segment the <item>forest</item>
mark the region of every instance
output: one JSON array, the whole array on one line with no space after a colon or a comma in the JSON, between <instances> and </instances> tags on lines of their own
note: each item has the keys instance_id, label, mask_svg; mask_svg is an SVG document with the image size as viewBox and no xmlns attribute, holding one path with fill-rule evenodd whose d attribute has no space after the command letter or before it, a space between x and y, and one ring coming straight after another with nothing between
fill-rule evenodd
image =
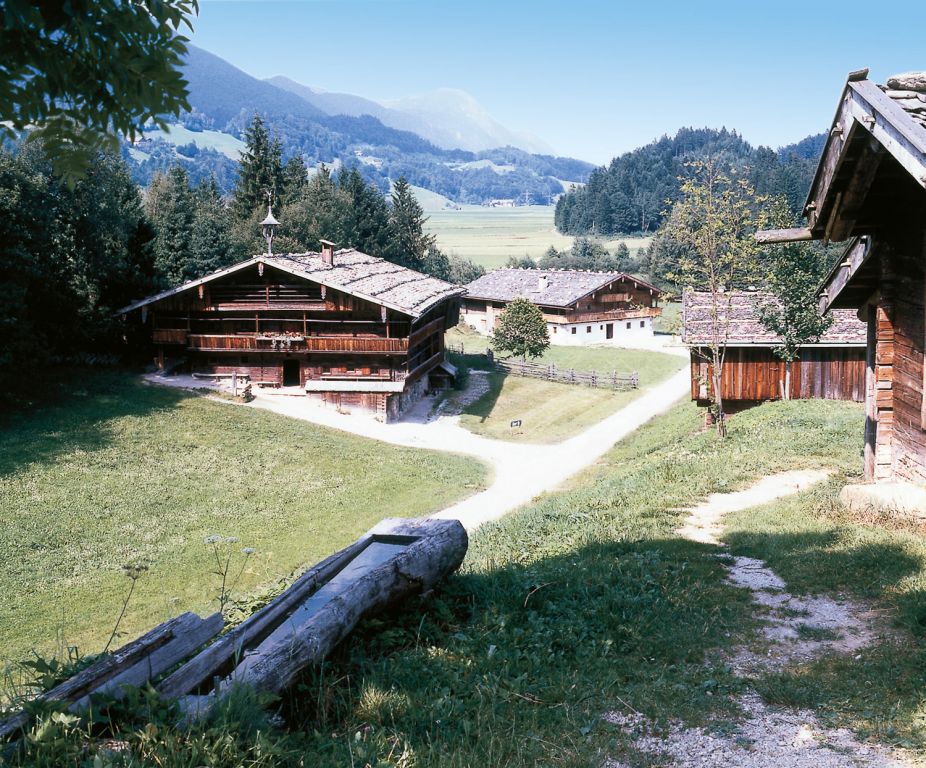
<instances>
[{"instance_id":1,"label":"forest","mask_svg":"<svg viewBox=\"0 0 926 768\"><path fill-rule=\"evenodd\" d=\"M757 194L784 198L794 218L799 217L823 146L825 134L815 135L776 151L765 147L754 148L735 131L710 129L683 128L673 137L665 136L645 146L614 158L608 166L595 169L585 186L573 188L558 200L555 216L556 229L566 234L611 236L623 234L656 232L664 222L671 205L678 197L687 164L708 157L718 160L748 182Z\"/></svg>"},{"instance_id":2,"label":"forest","mask_svg":"<svg viewBox=\"0 0 926 768\"><path fill-rule=\"evenodd\" d=\"M146 191L136 184L124 159L115 153L97 152L84 176L69 185L58 175L41 140L23 141L0 148L0 283L0 328L6 328L4 349L0 349L0 386L12 391L25 381L18 375L25 367L74 362L121 354L123 329L112 313L134 300L265 251L259 224L267 212L267 190L273 190L274 213L281 222L275 242L276 252L318 250L318 239L325 238L453 282L467 283L483 272L481 266L441 252L423 229L424 215L407 182L400 177L389 200L353 168L333 175L324 168L309 178L305 164L296 157L283 164L281 142L272 138L258 116L245 131L246 146L232 197L227 199L212 175L194 182L181 164L154 175Z\"/></svg>"}]
</instances>

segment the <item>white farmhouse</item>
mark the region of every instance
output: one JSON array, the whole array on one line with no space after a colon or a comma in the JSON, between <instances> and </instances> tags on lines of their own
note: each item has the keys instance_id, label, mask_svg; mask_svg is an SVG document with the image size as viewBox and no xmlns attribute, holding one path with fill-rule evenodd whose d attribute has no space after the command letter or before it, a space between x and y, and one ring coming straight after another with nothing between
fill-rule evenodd
<instances>
[{"instance_id":1,"label":"white farmhouse","mask_svg":"<svg viewBox=\"0 0 926 768\"><path fill-rule=\"evenodd\" d=\"M497 317L512 299L525 297L541 308L547 322L551 343L557 345L611 344L619 347L653 334L653 321L662 311L658 305L659 289L644 281L621 272L597 272L568 270L500 269L489 273L468 284L461 310L461 319L476 330L488 336L494 328Z\"/></svg>"}]
</instances>

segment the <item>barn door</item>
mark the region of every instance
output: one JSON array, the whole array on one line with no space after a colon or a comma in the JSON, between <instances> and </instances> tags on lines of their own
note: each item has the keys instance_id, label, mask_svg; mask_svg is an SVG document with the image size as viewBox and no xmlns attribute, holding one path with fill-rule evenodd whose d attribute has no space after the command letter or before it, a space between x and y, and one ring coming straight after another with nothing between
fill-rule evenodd
<instances>
[{"instance_id":1,"label":"barn door","mask_svg":"<svg viewBox=\"0 0 926 768\"><path fill-rule=\"evenodd\" d=\"M606 339L613 339L613 323L607 323L605 327L606 335Z\"/></svg>"}]
</instances>

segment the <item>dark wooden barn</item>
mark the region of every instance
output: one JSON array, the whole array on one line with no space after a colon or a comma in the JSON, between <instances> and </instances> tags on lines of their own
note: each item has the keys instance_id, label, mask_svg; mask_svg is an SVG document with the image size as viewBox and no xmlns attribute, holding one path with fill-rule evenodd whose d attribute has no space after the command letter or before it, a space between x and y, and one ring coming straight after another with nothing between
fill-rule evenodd
<instances>
[{"instance_id":1,"label":"dark wooden barn","mask_svg":"<svg viewBox=\"0 0 926 768\"><path fill-rule=\"evenodd\" d=\"M216 375L237 374L257 385L297 388L332 405L370 409L385 419L394 418L427 387L428 380L445 362L443 332L457 323L462 288L355 250L337 250L327 243L319 253L261 255L127 306L118 313L141 325L155 349L159 367L178 360L192 373Z\"/></svg>"},{"instance_id":2,"label":"dark wooden barn","mask_svg":"<svg viewBox=\"0 0 926 768\"><path fill-rule=\"evenodd\" d=\"M843 257L827 278L821 292L821 306L827 313L851 308L867 325L865 452L865 475L868 480L926 482L926 399L924 395L924 306L926 250L926 71L891 77L883 87L867 79L867 70L851 74L842 91L824 151L805 206L808 228L760 233L760 239L769 242L814 239L848 242Z\"/></svg>"},{"instance_id":3,"label":"dark wooden barn","mask_svg":"<svg viewBox=\"0 0 926 768\"><path fill-rule=\"evenodd\" d=\"M728 411L771 400L784 399L788 366L790 366L790 400L815 398L863 401L865 389L865 358L866 328L851 311L838 311L830 328L818 341L803 347L797 360L787 364L773 351L782 341L762 325L758 318L757 309L761 302L771 300L767 294L743 291L726 293L721 304L726 320L726 351L721 380L722 398ZM687 290L683 293L682 340L690 348L691 398L706 407L710 403L711 370L709 345L712 331L710 293Z\"/></svg>"}]
</instances>

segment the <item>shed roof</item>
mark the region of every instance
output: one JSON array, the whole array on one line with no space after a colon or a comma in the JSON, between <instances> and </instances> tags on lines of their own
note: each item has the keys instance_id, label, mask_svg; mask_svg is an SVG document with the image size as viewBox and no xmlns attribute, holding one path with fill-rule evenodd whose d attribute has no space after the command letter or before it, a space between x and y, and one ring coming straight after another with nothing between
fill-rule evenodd
<instances>
[{"instance_id":1,"label":"shed roof","mask_svg":"<svg viewBox=\"0 0 926 768\"><path fill-rule=\"evenodd\" d=\"M726 345L731 346L775 346L781 343L781 338L764 327L758 318L758 306L764 302L775 301L769 293L761 292L732 291L723 294L719 306L721 318L729 318ZM682 342L690 346L708 345L711 340L711 314L712 302L710 293L688 290L683 292ZM832 310L833 323L824 335L816 342L815 346L865 346L867 341L867 326L858 319L854 310Z\"/></svg>"},{"instance_id":2,"label":"shed roof","mask_svg":"<svg viewBox=\"0 0 926 768\"><path fill-rule=\"evenodd\" d=\"M661 295L659 289L647 282L621 272L599 272L572 270L553 270L504 268L492 271L468 284L466 288L469 297L498 301L510 301L520 297L526 298L539 305L557 307L570 307L586 296L615 282L623 282L647 289L655 296ZM542 278L545 278L545 287L541 288Z\"/></svg>"},{"instance_id":3,"label":"shed roof","mask_svg":"<svg viewBox=\"0 0 926 768\"><path fill-rule=\"evenodd\" d=\"M343 249L334 253L333 264L326 264L319 253L258 255L229 267L136 302L121 309L117 314L123 314L230 274L257 263L263 263L330 288L395 310L413 317L419 317L440 301L465 293L465 289L378 257L374 257L354 249Z\"/></svg>"}]
</instances>

